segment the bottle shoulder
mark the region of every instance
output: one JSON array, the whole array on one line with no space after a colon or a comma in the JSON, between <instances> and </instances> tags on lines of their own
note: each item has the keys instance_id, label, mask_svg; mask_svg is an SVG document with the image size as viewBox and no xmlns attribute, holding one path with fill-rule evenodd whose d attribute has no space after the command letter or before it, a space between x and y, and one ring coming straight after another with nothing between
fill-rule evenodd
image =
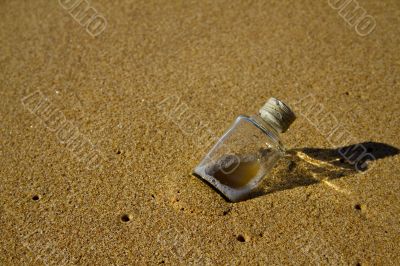
<instances>
[{"instance_id":1,"label":"bottle shoulder","mask_svg":"<svg viewBox=\"0 0 400 266\"><path fill-rule=\"evenodd\" d=\"M260 130L275 144L276 148L282 152L286 151L280 139L279 134L272 126L265 122L262 118L257 115L250 116L244 115L239 115L236 119L235 123L244 120L250 123L251 123Z\"/></svg>"}]
</instances>

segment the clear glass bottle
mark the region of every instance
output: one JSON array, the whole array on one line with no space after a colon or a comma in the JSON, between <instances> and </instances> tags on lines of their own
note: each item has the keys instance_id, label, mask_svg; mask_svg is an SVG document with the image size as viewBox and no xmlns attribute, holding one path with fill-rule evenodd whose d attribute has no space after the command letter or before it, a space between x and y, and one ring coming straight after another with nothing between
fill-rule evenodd
<instances>
[{"instance_id":1,"label":"clear glass bottle","mask_svg":"<svg viewBox=\"0 0 400 266\"><path fill-rule=\"evenodd\" d=\"M295 119L295 115L287 105L275 98L270 98L260 110L258 114L251 117L240 115L232 125L211 149L198 166L195 168L194 173L204 179L219 191L231 201L234 202L239 201L247 197L252 191L258 187L260 183L266 176L285 152L284 148L279 138L279 133L284 133Z\"/></svg>"}]
</instances>

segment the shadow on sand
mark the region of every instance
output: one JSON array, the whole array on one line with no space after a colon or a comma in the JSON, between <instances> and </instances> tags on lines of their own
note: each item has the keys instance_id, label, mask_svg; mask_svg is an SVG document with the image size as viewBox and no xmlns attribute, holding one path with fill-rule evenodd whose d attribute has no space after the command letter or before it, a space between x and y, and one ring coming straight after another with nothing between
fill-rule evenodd
<instances>
[{"instance_id":1,"label":"shadow on sand","mask_svg":"<svg viewBox=\"0 0 400 266\"><path fill-rule=\"evenodd\" d=\"M321 182L335 179L354 174L360 173L367 170L369 165L375 160L395 155L399 153L399 149L383 143L371 142L366 142L335 149L304 148L288 150L286 155L263 181L259 189L255 191L247 199L258 197L266 194L302 186L306 186Z\"/></svg>"}]
</instances>

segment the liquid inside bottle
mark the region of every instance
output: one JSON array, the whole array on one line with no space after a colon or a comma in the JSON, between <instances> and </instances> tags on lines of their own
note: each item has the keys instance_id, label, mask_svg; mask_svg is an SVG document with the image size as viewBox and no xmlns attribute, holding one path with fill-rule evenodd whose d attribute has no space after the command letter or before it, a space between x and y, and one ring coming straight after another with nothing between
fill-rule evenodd
<instances>
[{"instance_id":1,"label":"liquid inside bottle","mask_svg":"<svg viewBox=\"0 0 400 266\"><path fill-rule=\"evenodd\" d=\"M207 173L217 179L221 184L231 187L236 188L240 188L246 186L252 180L260 174L262 166L259 159L250 157L246 158L241 158L236 164L236 160L229 160L229 156L225 156L227 157L223 157L222 162L216 164L216 166L211 168L211 170Z\"/></svg>"}]
</instances>

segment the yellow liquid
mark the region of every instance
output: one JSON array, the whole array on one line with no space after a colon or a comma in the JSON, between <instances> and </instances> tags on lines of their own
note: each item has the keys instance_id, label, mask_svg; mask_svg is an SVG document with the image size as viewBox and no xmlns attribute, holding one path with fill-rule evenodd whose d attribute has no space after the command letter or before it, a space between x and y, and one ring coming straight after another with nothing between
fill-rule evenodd
<instances>
[{"instance_id":1,"label":"yellow liquid","mask_svg":"<svg viewBox=\"0 0 400 266\"><path fill-rule=\"evenodd\" d=\"M258 160L254 161L246 162L239 162L239 166L235 165L233 167L229 167L220 169L212 175L223 184L233 188L239 188L244 186L248 184L252 179L256 177L260 169L260 164ZM232 168L236 167L236 169Z\"/></svg>"}]
</instances>

